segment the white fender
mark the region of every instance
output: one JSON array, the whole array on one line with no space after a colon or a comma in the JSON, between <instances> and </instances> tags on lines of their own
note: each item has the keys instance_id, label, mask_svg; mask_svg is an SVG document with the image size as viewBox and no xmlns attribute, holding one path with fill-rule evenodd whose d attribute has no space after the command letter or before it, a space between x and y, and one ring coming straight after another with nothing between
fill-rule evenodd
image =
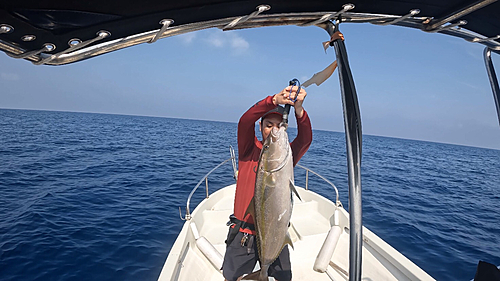
<instances>
[{"instance_id":1,"label":"white fender","mask_svg":"<svg viewBox=\"0 0 500 281\"><path fill-rule=\"evenodd\" d=\"M201 236L199 236L199 233L195 223L191 221L190 225L192 233L196 241L196 245L198 248L203 254L218 271L222 268L223 261L223 257L220 253L205 237Z\"/></svg>"},{"instance_id":2,"label":"white fender","mask_svg":"<svg viewBox=\"0 0 500 281\"><path fill-rule=\"evenodd\" d=\"M317 256L314 264L313 269L318 272L323 273L325 272L333 255L335 249L339 240L342 230L340 226L334 224L331 228Z\"/></svg>"},{"instance_id":3,"label":"white fender","mask_svg":"<svg viewBox=\"0 0 500 281\"><path fill-rule=\"evenodd\" d=\"M196 240L196 244L198 248L212 264L219 271L222 267L223 261L223 257L218 250L203 236Z\"/></svg>"}]
</instances>

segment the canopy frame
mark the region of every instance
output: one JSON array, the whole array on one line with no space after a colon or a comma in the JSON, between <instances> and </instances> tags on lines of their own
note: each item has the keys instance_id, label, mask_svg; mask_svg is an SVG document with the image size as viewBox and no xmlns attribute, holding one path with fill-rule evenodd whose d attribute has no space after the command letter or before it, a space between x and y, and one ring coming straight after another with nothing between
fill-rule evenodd
<instances>
[{"instance_id":1,"label":"canopy frame","mask_svg":"<svg viewBox=\"0 0 500 281\"><path fill-rule=\"evenodd\" d=\"M135 45L154 42L159 39L211 28L218 28L224 30L230 30L289 25L303 26L316 25L323 23L342 14L344 23L370 23L382 25L394 25L408 27L425 31L441 33L461 38L474 43L478 43L487 47L493 52L500 54L500 34L487 36L465 29L466 21L462 20L457 23L450 23L498 0L480 0L453 10L443 17L436 19L428 17L415 17L417 9L409 10L408 14L402 15L359 13L348 11L355 8L353 4L346 4L343 9L338 11L308 12L274 13L266 14L272 7L268 5L260 5L252 12L245 16L223 18L212 20L186 23L177 25L173 24L174 19L169 20L169 25L163 24L160 28L120 38L114 38L114 36L73 39L68 42L68 46L57 46L57 54L54 47L50 50L45 49L43 44L36 48L29 50L22 47L14 42L5 39L5 35L12 33L16 28L14 23L4 23L0 13L0 49L13 57L25 59L39 65L62 65L79 61ZM111 34L110 30L94 30L95 34ZM77 40L84 41L85 45L80 45ZM55 44L50 42L44 42L44 44Z\"/></svg>"}]
</instances>

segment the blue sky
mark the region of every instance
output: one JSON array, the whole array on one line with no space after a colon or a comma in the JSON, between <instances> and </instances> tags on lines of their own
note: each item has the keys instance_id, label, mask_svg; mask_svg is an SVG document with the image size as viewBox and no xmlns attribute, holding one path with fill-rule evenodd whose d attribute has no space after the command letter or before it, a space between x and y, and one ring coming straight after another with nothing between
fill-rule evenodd
<instances>
[{"instance_id":1,"label":"blue sky","mask_svg":"<svg viewBox=\"0 0 500 281\"><path fill-rule=\"evenodd\" d=\"M160 40L153 44L144 44L65 66L35 66L26 61L13 59L0 53L0 108L55 110L171 117L236 122L242 113L255 102L284 88L292 77L304 81L330 64L336 58L333 49L324 52L320 43L328 39L327 33L316 27L272 27L225 32L213 29ZM484 46L441 34L432 34L401 27L346 23L340 27L346 38L346 44L359 98L364 133L368 134L500 149L500 132L493 98L482 56ZM336 71L331 78L319 87L312 85L307 89L308 93L304 106L310 115L314 129L343 132L342 109L338 77ZM494 64L500 73L500 57L493 53Z\"/></svg>"}]
</instances>

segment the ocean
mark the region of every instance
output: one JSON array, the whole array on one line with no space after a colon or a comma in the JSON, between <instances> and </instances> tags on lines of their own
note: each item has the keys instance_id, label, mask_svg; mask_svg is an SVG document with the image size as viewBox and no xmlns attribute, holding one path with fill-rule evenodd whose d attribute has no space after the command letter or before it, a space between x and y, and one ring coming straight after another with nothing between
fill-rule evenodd
<instances>
[{"instance_id":1,"label":"ocean","mask_svg":"<svg viewBox=\"0 0 500 281\"><path fill-rule=\"evenodd\" d=\"M0 280L156 280L183 223L179 216L179 207L184 208L189 192L203 176L219 163L230 157L229 146L237 147L235 123L134 116L0 109ZM363 140L362 179L364 225L438 280L472 280L479 259L500 266L500 150L364 135ZM323 175L337 186L345 209L348 204L348 191L344 133L314 130L312 146L299 163ZM226 164L209 178L210 193L233 182L231 164ZM312 177L309 188L330 199L335 196L331 189L315 189ZM191 210L204 198L204 188L199 188L191 203ZM296 169L296 184L304 187L304 173ZM297 131L290 128L291 139Z\"/></svg>"}]
</instances>

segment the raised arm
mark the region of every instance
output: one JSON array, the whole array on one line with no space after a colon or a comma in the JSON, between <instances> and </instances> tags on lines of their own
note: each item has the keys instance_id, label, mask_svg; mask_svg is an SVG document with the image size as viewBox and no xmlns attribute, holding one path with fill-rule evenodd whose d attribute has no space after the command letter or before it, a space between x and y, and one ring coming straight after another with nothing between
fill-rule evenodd
<instances>
[{"instance_id":1,"label":"raised arm","mask_svg":"<svg viewBox=\"0 0 500 281\"><path fill-rule=\"evenodd\" d=\"M312 141L312 127L307 112L304 110L302 105L307 94L303 88L298 94L297 99L293 104L295 112L297 123L298 134L294 140L291 144L293 154L294 166L295 166L308 149Z\"/></svg>"},{"instance_id":2,"label":"raised arm","mask_svg":"<svg viewBox=\"0 0 500 281\"><path fill-rule=\"evenodd\" d=\"M263 115L277 106L273 102L273 96L269 96L264 99L260 101L255 104L242 115L239 121L238 126L238 152L240 160L244 160L249 157L253 147L256 139L255 132L255 122Z\"/></svg>"},{"instance_id":3,"label":"raised arm","mask_svg":"<svg viewBox=\"0 0 500 281\"><path fill-rule=\"evenodd\" d=\"M302 110L302 115L300 118L296 113L297 124L297 128L298 132L296 137L291 144L292 151L293 155L294 167L301 158L307 151L312 142L312 128L309 117L306 111Z\"/></svg>"}]
</instances>

